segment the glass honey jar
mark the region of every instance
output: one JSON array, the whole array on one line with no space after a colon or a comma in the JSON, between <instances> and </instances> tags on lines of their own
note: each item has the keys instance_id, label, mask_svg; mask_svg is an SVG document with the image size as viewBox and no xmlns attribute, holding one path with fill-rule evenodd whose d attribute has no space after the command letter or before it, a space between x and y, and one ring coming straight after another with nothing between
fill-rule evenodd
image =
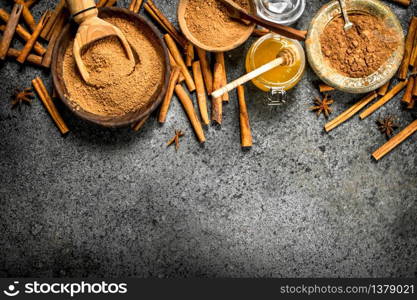
<instances>
[{"instance_id":1,"label":"glass honey jar","mask_svg":"<svg viewBox=\"0 0 417 300\"><path fill-rule=\"evenodd\" d=\"M257 14L262 18L270 21L276 23L289 26L296 22L300 18L304 11L306 6L306 0L254 0L257 10Z\"/></svg>"},{"instance_id":2,"label":"glass honey jar","mask_svg":"<svg viewBox=\"0 0 417 300\"><path fill-rule=\"evenodd\" d=\"M270 33L256 40L249 50L246 57L246 70L248 73L273 60L277 57L278 53L283 49L291 46L296 49L298 58L292 66L279 66L259 76L252 80L253 84L261 90L269 93L269 100L273 102L277 102L285 100L285 92L294 87L301 79L305 71L306 65L306 60L304 50L300 43L295 40L289 39L273 33Z\"/></svg>"}]
</instances>

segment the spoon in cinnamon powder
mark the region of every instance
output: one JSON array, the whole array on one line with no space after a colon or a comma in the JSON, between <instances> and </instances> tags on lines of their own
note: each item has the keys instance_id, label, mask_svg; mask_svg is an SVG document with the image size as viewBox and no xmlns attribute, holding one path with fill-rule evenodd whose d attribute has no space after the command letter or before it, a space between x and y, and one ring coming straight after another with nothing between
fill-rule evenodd
<instances>
[{"instance_id":1,"label":"spoon in cinnamon powder","mask_svg":"<svg viewBox=\"0 0 417 300\"><path fill-rule=\"evenodd\" d=\"M226 93L251 80L279 66L290 66L297 62L300 58L299 53L293 44L281 50L278 54L277 58L268 63L265 64L249 73L233 81L221 88L213 92L211 95L214 99L219 97Z\"/></svg>"},{"instance_id":2,"label":"spoon in cinnamon powder","mask_svg":"<svg viewBox=\"0 0 417 300\"><path fill-rule=\"evenodd\" d=\"M339 0L340 5L344 20L345 20L344 30L347 31L353 27L353 25L350 21L348 16L346 3L345 0Z\"/></svg>"},{"instance_id":3,"label":"spoon in cinnamon powder","mask_svg":"<svg viewBox=\"0 0 417 300\"><path fill-rule=\"evenodd\" d=\"M74 41L73 53L77 66L82 77L85 82L89 83L89 73L81 57L81 52L85 47L94 42L111 36L116 36L120 41L124 49L129 60L135 63L134 55L130 46L127 40L119 28L103 20L98 17L98 10L94 1L95 0L66 0L68 6L75 22L76 22L80 25Z\"/></svg>"}]
</instances>

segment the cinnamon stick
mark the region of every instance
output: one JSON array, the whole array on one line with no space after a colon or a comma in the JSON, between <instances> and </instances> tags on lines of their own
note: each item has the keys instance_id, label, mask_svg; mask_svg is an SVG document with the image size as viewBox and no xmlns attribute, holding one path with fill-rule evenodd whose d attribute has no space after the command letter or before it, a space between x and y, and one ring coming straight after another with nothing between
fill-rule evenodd
<instances>
[{"instance_id":1,"label":"cinnamon stick","mask_svg":"<svg viewBox=\"0 0 417 300\"><path fill-rule=\"evenodd\" d=\"M374 91L367 95L348 109L342 113L334 119L326 124L324 128L326 132L329 132L351 118L363 108L367 105L372 101L377 98L377 93Z\"/></svg>"},{"instance_id":2,"label":"cinnamon stick","mask_svg":"<svg viewBox=\"0 0 417 300\"><path fill-rule=\"evenodd\" d=\"M138 13L140 11L143 1L144 0L132 0L129 6L129 10L135 13Z\"/></svg>"},{"instance_id":3,"label":"cinnamon stick","mask_svg":"<svg viewBox=\"0 0 417 300\"><path fill-rule=\"evenodd\" d=\"M199 61L195 61L193 64L192 68L194 77L194 80L196 87L197 100L201 117L202 122L205 126L209 124L209 119L207 105L207 99L204 84L203 78L201 70L201 66Z\"/></svg>"},{"instance_id":4,"label":"cinnamon stick","mask_svg":"<svg viewBox=\"0 0 417 300\"><path fill-rule=\"evenodd\" d=\"M417 59L414 66L412 69L411 75L414 76L416 76L417 74Z\"/></svg>"},{"instance_id":5,"label":"cinnamon stick","mask_svg":"<svg viewBox=\"0 0 417 300\"><path fill-rule=\"evenodd\" d=\"M206 51L198 47L196 47L197 54L200 61L201 67L206 89L208 94L211 94L213 91L213 75L211 71L209 63L207 59Z\"/></svg>"},{"instance_id":6,"label":"cinnamon stick","mask_svg":"<svg viewBox=\"0 0 417 300\"><path fill-rule=\"evenodd\" d=\"M117 1L118 0L108 0L106 4L105 3L105 7L111 7L115 5Z\"/></svg>"},{"instance_id":7,"label":"cinnamon stick","mask_svg":"<svg viewBox=\"0 0 417 300\"><path fill-rule=\"evenodd\" d=\"M414 75L414 85L413 89L412 94L413 97L417 97L417 79Z\"/></svg>"},{"instance_id":8,"label":"cinnamon stick","mask_svg":"<svg viewBox=\"0 0 417 300\"><path fill-rule=\"evenodd\" d=\"M218 124L222 124L222 105L223 99L221 95L220 97L214 98L212 100L212 120L218 123ZM214 69L214 75L213 88L216 90L222 87L223 77L223 69L221 64L220 63L216 63Z\"/></svg>"},{"instance_id":9,"label":"cinnamon stick","mask_svg":"<svg viewBox=\"0 0 417 300\"><path fill-rule=\"evenodd\" d=\"M252 34L255 36L261 37L267 34L271 33L272 32L268 29L264 28L255 28Z\"/></svg>"},{"instance_id":10,"label":"cinnamon stick","mask_svg":"<svg viewBox=\"0 0 417 300\"><path fill-rule=\"evenodd\" d=\"M40 38L41 36L44 40L49 41L51 34L52 29L54 26L56 18L57 20L57 15L55 11L50 11L50 17L48 21L49 22L46 22L40 34ZM59 17L58 19L60 19ZM52 20L53 19L55 20Z\"/></svg>"},{"instance_id":11,"label":"cinnamon stick","mask_svg":"<svg viewBox=\"0 0 417 300\"><path fill-rule=\"evenodd\" d=\"M405 44L405 48L404 57L398 72L397 77L402 80L406 79L408 74L408 70L410 62L414 40L417 29L417 17L412 17L410 23L406 40Z\"/></svg>"},{"instance_id":12,"label":"cinnamon stick","mask_svg":"<svg viewBox=\"0 0 417 300\"><path fill-rule=\"evenodd\" d=\"M30 11L29 7L31 7L23 0L14 0L15 3L23 6L22 11L22 15L25 22L28 26L32 32L33 32L36 27L36 23L33 16Z\"/></svg>"},{"instance_id":13,"label":"cinnamon stick","mask_svg":"<svg viewBox=\"0 0 417 300\"><path fill-rule=\"evenodd\" d=\"M42 66L42 61L43 57L37 55L31 54L29 54L27 58L27 62L31 63L38 66ZM21 51L13 48L9 48L7 54L8 58L9 57L17 58L21 53Z\"/></svg>"},{"instance_id":14,"label":"cinnamon stick","mask_svg":"<svg viewBox=\"0 0 417 300\"><path fill-rule=\"evenodd\" d=\"M169 50L168 53L171 67L172 69L179 66L177 64L175 61L175 60ZM182 83L185 79L185 78L183 74L181 70L179 77L178 82Z\"/></svg>"},{"instance_id":15,"label":"cinnamon stick","mask_svg":"<svg viewBox=\"0 0 417 300\"><path fill-rule=\"evenodd\" d=\"M50 37L47 50L44 56L43 55L42 65L47 68L49 68L51 64L52 61L53 51L60 35L65 25L68 16L68 12L66 11L61 14L61 18L57 20L56 24L53 26L52 31L51 37Z\"/></svg>"},{"instance_id":16,"label":"cinnamon stick","mask_svg":"<svg viewBox=\"0 0 417 300\"><path fill-rule=\"evenodd\" d=\"M186 62L185 62L187 67L191 67L194 59L195 54L194 53L194 46L190 43L189 43L186 48Z\"/></svg>"},{"instance_id":17,"label":"cinnamon stick","mask_svg":"<svg viewBox=\"0 0 417 300\"><path fill-rule=\"evenodd\" d=\"M335 90L334 88L323 83L319 84L319 91L322 93L329 92Z\"/></svg>"},{"instance_id":18,"label":"cinnamon stick","mask_svg":"<svg viewBox=\"0 0 417 300\"><path fill-rule=\"evenodd\" d=\"M26 59L33 47L36 41L39 36L42 29L45 23L49 18L49 12L46 12L41 18L34 31L32 34L31 38L27 41L20 55L19 56L16 60L21 63L24 63Z\"/></svg>"},{"instance_id":19,"label":"cinnamon stick","mask_svg":"<svg viewBox=\"0 0 417 300\"><path fill-rule=\"evenodd\" d=\"M414 98L412 98L410 102L406 107L408 109L413 109L415 105L416 99Z\"/></svg>"},{"instance_id":20,"label":"cinnamon stick","mask_svg":"<svg viewBox=\"0 0 417 300\"><path fill-rule=\"evenodd\" d=\"M184 36L176 30L176 29L172 24L165 16L156 6L151 0L149 0L145 3L144 7L145 9L149 14L172 38L180 45L182 49L186 49L188 42Z\"/></svg>"},{"instance_id":21,"label":"cinnamon stick","mask_svg":"<svg viewBox=\"0 0 417 300\"><path fill-rule=\"evenodd\" d=\"M172 67L178 66L170 51L169 52L169 48L168 50L169 58L171 67L174 68Z\"/></svg>"},{"instance_id":22,"label":"cinnamon stick","mask_svg":"<svg viewBox=\"0 0 417 300\"><path fill-rule=\"evenodd\" d=\"M412 76L410 76L408 81L406 89L404 94L402 100L405 104L409 105L412 100L412 94L414 86L415 78Z\"/></svg>"},{"instance_id":23,"label":"cinnamon stick","mask_svg":"<svg viewBox=\"0 0 417 300\"><path fill-rule=\"evenodd\" d=\"M417 67L417 29L416 32L414 36L414 41L413 50L411 51L410 62L410 66L413 67L413 72L415 72L415 70Z\"/></svg>"},{"instance_id":24,"label":"cinnamon stick","mask_svg":"<svg viewBox=\"0 0 417 300\"><path fill-rule=\"evenodd\" d=\"M414 40L412 50L410 57L410 62L409 62L411 67L417 67L417 29L416 32L414 36Z\"/></svg>"},{"instance_id":25,"label":"cinnamon stick","mask_svg":"<svg viewBox=\"0 0 417 300\"><path fill-rule=\"evenodd\" d=\"M262 27L269 29L274 32L285 37L302 41L306 40L307 31L303 31L287 26L275 23L265 19L260 18L259 16L250 14L244 9L231 0L219 0L225 5L232 10L231 16L238 18L258 24L262 25Z\"/></svg>"},{"instance_id":26,"label":"cinnamon stick","mask_svg":"<svg viewBox=\"0 0 417 300\"><path fill-rule=\"evenodd\" d=\"M240 119L241 141L241 146L245 148L250 147L252 147L253 143L249 119L249 117L246 104L245 97L244 87L240 85L240 86L237 87L238 99L239 103Z\"/></svg>"},{"instance_id":27,"label":"cinnamon stick","mask_svg":"<svg viewBox=\"0 0 417 300\"><path fill-rule=\"evenodd\" d=\"M387 92L390 86L391 82L391 80L389 80L389 81L379 88L377 94L380 96L385 96L385 95Z\"/></svg>"},{"instance_id":28,"label":"cinnamon stick","mask_svg":"<svg viewBox=\"0 0 417 300\"><path fill-rule=\"evenodd\" d=\"M5 59L12 40L14 35L15 34L18 23L23 10L23 5L19 4L15 4L13 7L10 17L5 28L3 36L0 43L0 59L3 60Z\"/></svg>"},{"instance_id":29,"label":"cinnamon stick","mask_svg":"<svg viewBox=\"0 0 417 300\"><path fill-rule=\"evenodd\" d=\"M24 18L25 22L31 30L33 32L36 27L36 23L32 14L31 13L29 8L25 5L23 7L23 11L22 16L23 14L23 20Z\"/></svg>"},{"instance_id":30,"label":"cinnamon stick","mask_svg":"<svg viewBox=\"0 0 417 300\"><path fill-rule=\"evenodd\" d=\"M192 125L196 135L200 143L204 143L206 139L205 138L204 132L201 124L194 109L193 103L192 102L189 96L185 91L181 85L177 84L175 88L175 91L178 97L178 98L182 104L187 115Z\"/></svg>"},{"instance_id":31,"label":"cinnamon stick","mask_svg":"<svg viewBox=\"0 0 417 300\"><path fill-rule=\"evenodd\" d=\"M412 0L391 0L389 1L394 2L402 5L406 7L408 7L410 5L411 1Z\"/></svg>"},{"instance_id":32,"label":"cinnamon stick","mask_svg":"<svg viewBox=\"0 0 417 300\"><path fill-rule=\"evenodd\" d=\"M26 0L25 3L29 8L37 2L40 0Z\"/></svg>"},{"instance_id":33,"label":"cinnamon stick","mask_svg":"<svg viewBox=\"0 0 417 300\"><path fill-rule=\"evenodd\" d=\"M407 85L408 81L409 80L406 80L399 83L393 88L383 97L377 101L372 105L360 114L360 119L364 119L373 113L378 109L389 101L396 95Z\"/></svg>"},{"instance_id":34,"label":"cinnamon stick","mask_svg":"<svg viewBox=\"0 0 417 300\"><path fill-rule=\"evenodd\" d=\"M373 153L372 155L376 160L380 160L381 159L399 145L409 137L417 131L417 120L413 122L404 129L399 133L392 138L385 144Z\"/></svg>"},{"instance_id":35,"label":"cinnamon stick","mask_svg":"<svg viewBox=\"0 0 417 300\"><path fill-rule=\"evenodd\" d=\"M171 101L174 91L175 87L177 84L180 72L181 71L179 67L175 67L171 72L169 80L169 84L163 101L161 107L158 120L161 123L165 123L167 114Z\"/></svg>"},{"instance_id":36,"label":"cinnamon stick","mask_svg":"<svg viewBox=\"0 0 417 300\"><path fill-rule=\"evenodd\" d=\"M412 67L416 67L417 65L417 35L416 33L416 38L415 45L410 58L410 66Z\"/></svg>"},{"instance_id":37,"label":"cinnamon stick","mask_svg":"<svg viewBox=\"0 0 417 300\"><path fill-rule=\"evenodd\" d=\"M26 31L21 25L17 25L16 29L16 33L24 40L27 41L30 39L31 35L31 34ZM46 52L46 49L38 42L36 42L33 49L37 54L42 55ZM0 20L1 18L4 22L8 22L8 21L10 17L8 13L3 9L0 8Z\"/></svg>"},{"instance_id":38,"label":"cinnamon stick","mask_svg":"<svg viewBox=\"0 0 417 300\"><path fill-rule=\"evenodd\" d=\"M33 80L32 79L32 84L39 97L42 102L55 123L58 128L63 135L67 134L70 131L59 113L48 92L41 78L37 77Z\"/></svg>"},{"instance_id":39,"label":"cinnamon stick","mask_svg":"<svg viewBox=\"0 0 417 300\"><path fill-rule=\"evenodd\" d=\"M134 12L134 8L136 5L137 0L131 0L129 6L129 8L128 8L130 11Z\"/></svg>"},{"instance_id":40,"label":"cinnamon stick","mask_svg":"<svg viewBox=\"0 0 417 300\"><path fill-rule=\"evenodd\" d=\"M177 47L177 46L172 38L169 34L165 34L164 37L166 43L174 59L182 71L183 76L184 74L186 84L190 92L193 92L195 89L195 85L192 77L188 70L182 57Z\"/></svg>"},{"instance_id":41,"label":"cinnamon stick","mask_svg":"<svg viewBox=\"0 0 417 300\"><path fill-rule=\"evenodd\" d=\"M216 62L221 64L222 66L223 73L222 78L222 86L225 86L227 83L227 75L226 68L225 64L224 53L220 52L216 53L215 54L215 60ZM229 100L229 95L230 94L226 93L222 95L222 100L228 102Z\"/></svg>"},{"instance_id":42,"label":"cinnamon stick","mask_svg":"<svg viewBox=\"0 0 417 300\"><path fill-rule=\"evenodd\" d=\"M57 24L57 21L64 17L62 15L66 4L66 0L60 0L60 1L57 5L54 10L51 14L51 16L48 21L45 25L41 32L40 36L44 39L49 41L51 37L51 32L56 24Z\"/></svg>"},{"instance_id":43,"label":"cinnamon stick","mask_svg":"<svg viewBox=\"0 0 417 300\"><path fill-rule=\"evenodd\" d=\"M148 119L149 119L150 115L149 113L147 116L146 116L141 120L137 122L138 123L132 125L132 130L137 132L138 131L143 127Z\"/></svg>"},{"instance_id":44,"label":"cinnamon stick","mask_svg":"<svg viewBox=\"0 0 417 300\"><path fill-rule=\"evenodd\" d=\"M136 6L134 7L134 11L135 13L139 13L140 9L141 9L143 2L143 0L137 0L136 2Z\"/></svg>"}]
</instances>

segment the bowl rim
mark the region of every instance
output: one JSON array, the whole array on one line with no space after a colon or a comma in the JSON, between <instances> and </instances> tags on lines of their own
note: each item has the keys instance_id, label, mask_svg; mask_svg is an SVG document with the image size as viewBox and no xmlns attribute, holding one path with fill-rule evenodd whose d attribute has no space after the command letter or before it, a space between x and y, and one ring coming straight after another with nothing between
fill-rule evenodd
<instances>
[{"instance_id":1,"label":"bowl rim","mask_svg":"<svg viewBox=\"0 0 417 300\"><path fill-rule=\"evenodd\" d=\"M163 82L159 94L148 107L139 114L127 120L116 120L121 117L109 117L105 120L99 119L97 115L81 110L76 110L69 99L65 95L63 90L64 84L60 79L56 71L58 63L60 46L65 36L73 25L70 23L65 26L58 39L53 50L51 69L53 85L59 97L71 112L81 119L91 123L105 127L113 128L126 127L141 120L155 111L162 101L166 93L168 87L171 68L169 61L168 49L163 41L161 32L149 21L143 17L130 11L126 8L112 7L103 7L99 9L99 15L102 13L113 13L124 14L136 19L147 27L152 33L154 38L158 41L159 45L162 49L165 69Z\"/></svg>"},{"instance_id":2,"label":"bowl rim","mask_svg":"<svg viewBox=\"0 0 417 300\"><path fill-rule=\"evenodd\" d=\"M360 78L353 78L345 76L338 72L325 62L325 59L321 51L321 45L318 39L320 33L316 27L320 26L320 22L317 20L330 18L327 15L339 5L338 0L333 0L321 7L312 20L310 24L306 41L306 51L309 64L317 76L324 82L340 91L356 94L368 93L382 86L392 78L396 73L401 64L405 46L405 40L402 26L396 14L385 4L379 1L373 0L350 0L350 5L355 4L366 3L366 5L372 6L380 12L384 11L386 16L391 20L400 36L400 44L387 61L377 70L366 77ZM341 80L333 80L335 75ZM356 8L349 11L355 11L360 12ZM319 52L314 48L320 46ZM371 84L365 85L366 82L372 82ZM390 67L389 61L392 61L392 66ZM376 80L377 76L379 76L380 80ZM350 82L351 86L345 84ZM330 17L333 19L336 15ZM318 43L316 46L314 43Z\"/></svg>"},{"instance_id":3,"label":"bowl rim","mask_svg":"<svg viewBox=\"0 0 417 300\"><path fill-rule=\"evenodd\" d=\"M187 23L185 19L185 11L189 0L179 0L177 11L177 14L179 26L185 37L194 45L206 51L213 52L226 52L235 49L245 43L249 39L253 32L257 24L252 23L248 28L248 30L244 31L241 37L236 41L232 44L228 46L219 47L211 46L205 44L201 42L196 38L194 36L188 28ZM248 1L251 6L251 11L255 10L254 4L252 0Z\"/></svg>"}]
</instances>

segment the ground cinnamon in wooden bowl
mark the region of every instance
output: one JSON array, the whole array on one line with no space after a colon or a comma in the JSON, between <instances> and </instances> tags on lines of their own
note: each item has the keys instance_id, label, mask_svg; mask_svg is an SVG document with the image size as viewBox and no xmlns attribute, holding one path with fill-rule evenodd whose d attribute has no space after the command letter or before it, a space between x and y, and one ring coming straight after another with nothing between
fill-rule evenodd
<instances>
[{"instance_id":1,"label":"ground cinnamon in wooden bowl","mask_svg":"<svg viewBox=\"0 0 417 300\"><path fill-rule=\"evenodd\" d=\"M208 51L213 51L222 52L231 50L243 44L250 36L254 28L253 24L246 24L239 20L233 19L228 12L226 6L217 0L180 0L178 11L179 24L183 32L192 43L201 48ZM235 3L250 12L254 10L250 0L234 0Z\"/></svg>"},{"instance_id":2,"label":"ground cinnamon in wooden bowl","mask_svg":"<svg viewBox=\"0 0 417 300\"><path fill-rule=\"evenodd\" d=\"M393 53L400 43L400 38L397 32L386 25L384 21L378 17L367 14L359 14L350 14L349 18L353 25L353 29L346 31L344 29L345 22L342 16L335 17L325 28L321 35L320 40L323 53L327 61L334 69L348 77L357 78L365 77L377 71L388 59Z\"/></svg>"},{"instance_id":3,"label":"ground cinnamon in wooden bowl","mask_svg":"<svg viewBox=\"0 0 417 300\"><path fill-rule=\"evenodd\" d=\"M76 26L72 26L65 31L59 41L54 53L53 72L54 83L58 93L62 99L78 116L103 126L116 127L125 126L137 121L148 115L159 105L166 90L169 75L168 54L164 45L155 28L142 18L124 9L116 8L102 8L99 13L100 17L120 28L131 46L136 58L135 64L131 63L126 56L117 38L107 38L91 44L82 52L82 57L90 75L89 85L85 83L79 73L73 57L72 49Z\"/></svg>"},{"instance_id":4,"label":"ground cinnamon in wooden bowl","mask_svg":"<svg viewBox=\"0 0 417 300\"><path fill-rule=\"evenodd\" d=\"M324 5L313 18L308 30L308 35L305 43L308 60L311 67L321 80L330 86L338 90L349 93L367 93L380 87L393 77L401 64L404 53L404 36L402 26L394 12L385 4L381 1L375 0L348 0L347 5L348 13L354 24L353 28L346 33L343 28L344 23L341 14L339 0L333 0Z\"/></svg>"}]
</instances>

